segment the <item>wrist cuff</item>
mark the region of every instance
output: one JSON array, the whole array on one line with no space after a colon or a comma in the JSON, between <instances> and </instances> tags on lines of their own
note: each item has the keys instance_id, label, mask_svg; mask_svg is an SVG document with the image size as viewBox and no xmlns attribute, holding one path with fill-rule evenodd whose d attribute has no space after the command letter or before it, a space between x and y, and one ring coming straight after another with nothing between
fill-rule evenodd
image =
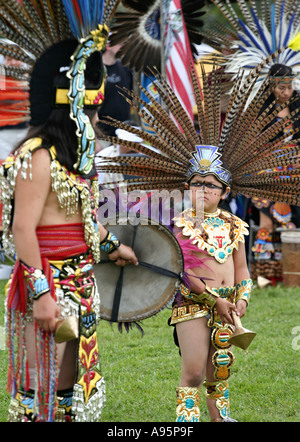
<instances>
[{"instance_id":1,"label":"wrist cuff","mask_svg":"<svg viewBox=\"0 0 300 442\"><path fill-rule=\"evenodd\" d=\"M100 242L100 249L108 254L112 253L114 251L120 247L120 242L118 238L112 233L108 231L108 232L104 240Z\"/></svg>"},{"instance_id":2,"label":"wrist cuff","mask_svg":"<svg viewBox=\"0 0 300 442\"><path fill-rule=\"evenodd\" d=\"M24 278L27 286L30 297L34 300L38 299L49 291L50 289L48 282L43 270L32 267L27 266L26 264L22 262L22 266Z\"/></svg>"},{"instance_id":3,"label":"wrist cuff","mask_svg":"<svg viewBox=\"0 0 300 442\"><path fill-rule=\"evenodd\" d=\"M236 302L240 300L245 300L247 304L249 303L251 295L251 292L253 287L253 283L251 279L247 279L249 280L243 280L239 283L236 286Z\"/></svg>"}]
</instances>

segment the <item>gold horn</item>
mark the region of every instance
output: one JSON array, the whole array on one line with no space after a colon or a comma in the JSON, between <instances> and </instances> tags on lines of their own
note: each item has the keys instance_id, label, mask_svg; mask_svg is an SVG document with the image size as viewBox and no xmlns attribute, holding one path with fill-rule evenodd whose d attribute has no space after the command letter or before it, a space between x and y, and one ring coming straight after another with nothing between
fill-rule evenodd
<instances>
[{"instance_id":1,"label":"gold horn","mask_svg":"<svg viewBox=\"0 0 300 442\"><path fill-rule=\"evenodd\" d=\"M246 350L249 346L256 335L256 333L252 331L245 329L242 325L241 320L233 311L233 314L232 312L235 329L233 335L229 338L228 343L229 343L238 347L244 350Z\"/></svg>"},{"instance_id":2,"label":"gold horn","mask_svg":"<svg viewBox=\"0 0 300 442\"><path fill-rule=\"evenodd\" d=\"M75 339L77 339L79 335L79 327L78 318L74 316L69 316L71 317L67 317L64 319L57 319L57 321L55 333L55 341L56 343L60 343Z\"/></svg>"}]
</instances>

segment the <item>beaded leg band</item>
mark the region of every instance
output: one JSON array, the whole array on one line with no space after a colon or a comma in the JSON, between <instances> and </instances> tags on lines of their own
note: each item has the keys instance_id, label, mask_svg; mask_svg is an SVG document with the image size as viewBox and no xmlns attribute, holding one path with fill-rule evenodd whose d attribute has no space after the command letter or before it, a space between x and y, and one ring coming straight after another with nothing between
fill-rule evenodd
<instances>
[{"instance_id":1,"label":"beaded leg band","mask_svg":"<svg viewBox=\"0 0 300 442\"><path fill-rule=\"evenodd\" d=\"M215 382L204 382L205 392L206 399L211 399L215 401L216 408L218 409L220 416L219 418L213 419L210 421L215 422L236 422L234 419L230 418L229 395L228 385L228 381L217 381Z\"/></svg>"},{"instance_id":2,"label":"beaded leg band","mask_svg":"<svg viewBox=\"0 0 300 442\"><path fill-rule=\"evenodd\" d=\"M18 391L15 396L11 399L8 411L8 415L7 422L36 422L37 418L34 412L34 394L33 390L31 390L26 392Z\"/></svg>"},{"instance_id":3,"label":"beaded leg band","mask_svg":"<svg viewBox=\"0 0 300 442\"><path fill-rule=\"evenodd\" d=\"M234 422L234 419L230 418L229 411L229 397L228 382L231 372L232 365L234 361L234 356L231 350L231 345L227 342L233 333L231 325L220 322L215 322L211 335L211 344L216 350L212 357L212 361L214 368L214 382L209 382L207 381L204 383L206 399L211 399L215 401L215 405L219 412L220 416L219 418L210 420L213 422Z\"/></svg>"},{"instance_id":4,"label":"beaded leg band","mask_svg":"<svg viewBox=\"0 0 300 442\"><path fill-rule=\"evenodd\" d=\"M176 418L176 422L200 422L200 412L199 408L200 394L201 389L194 387L178 387L176 390L177 397Z\"/></svg>"},{"instance_id":5,"label":"beaded leg band","mask_svg":"<svg viewBox=\"0 0 300 442\"><path fill-rule=\"evenodd\" d=\"M18 391L15 397L11 399L11 400L8 412L8 422L39 422L41 421L40 417L35 414L34 409L34 390L25 391ZM74 416L72 412L72 408L73 388L68 390L58 391L57 394L57 406L55 415L54 422L72 422L75 420Z\"/></svg>"},{"instance_id":6,"label":"beaded leg band","mask_svg":"<svg viewBox=\"0 0 300 442\"><path fill-rule=\"evenodd\" d=\"M233 331L231 325L219 322L215 322L211 335L211 344L216 350L212 357L212 361L214 368L214 379L217 381L225 381L229 378L231 374L231 370L234 360L234 356L231 350L231 344L228 343L228 339L232 336Z\"/></svg>"},{"instance_id":7,"label":"beaded leg band","mask_svg":"<svg viewBox=\"0 0 300 442\"><path fill-rule=\"evenodd\" d=\"M57 422L73 422L75 421L75 417L72 411L73 391L72 387L71 389L58 391L57 394L57 398L58 404L56 412L54 421Z\"/></svg>"}]
</instances>

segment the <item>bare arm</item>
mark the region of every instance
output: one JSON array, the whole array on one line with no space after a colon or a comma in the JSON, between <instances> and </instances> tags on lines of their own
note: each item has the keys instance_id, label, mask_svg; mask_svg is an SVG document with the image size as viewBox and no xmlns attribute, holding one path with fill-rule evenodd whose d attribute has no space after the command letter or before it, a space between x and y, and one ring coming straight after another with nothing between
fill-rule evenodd
<instances>
[{"instance_id":1,"label":"bare arm","mask_svg":"<svg viewBox=\"0 0 300 442\"><path fill-rule=\"evenodd\" d=\"M48 195L51 190L50 163L50 158L48 152L44 149L40 149L32 156L32 181L28 176L26 180L21 178L21 174L19 173L16 180L14 217L12 227L15 245L18 258L31 267L42 269L42 265L40 251L38 241L36 234L36 228L42 215ZM56 322L55 318L59 316L59 309L51 296L50 291L33 303L33 315L39 326L47 331L55 329Z\"/></svg>"},{"instance_id":2,"label":"bare arm","mask_svg":"<svg viewBox=\"0 0 300 442\"><path fill-rule=\"evenodd\" d=\"M235 286L243 280L247 280L250 279L250 276L247 264L245 248L244 244L240 243L239 248L233 252L234 266L235 282ZM237 313L241 318L245 315L247 304L246 300L239 300L236 304L237 309Z\"/></svg>"},{"instance_id":3,"label":"bare arm","mask_svg":"<svg viewBox=\"0 0 300 442\"><path fill-rule=\"evenodd\" d=\"M50 160L48 152L43 149L36 151L32 158L32 181L28 176L26 180L21 178L21 174L19 173L16 180L14 216L12 229L13 229L14 240L18 257L27 264L37 268L41 268L41 260L39 246L35 231L43 212L44 206L50 190Z\"/></svg>"}]
</instances>

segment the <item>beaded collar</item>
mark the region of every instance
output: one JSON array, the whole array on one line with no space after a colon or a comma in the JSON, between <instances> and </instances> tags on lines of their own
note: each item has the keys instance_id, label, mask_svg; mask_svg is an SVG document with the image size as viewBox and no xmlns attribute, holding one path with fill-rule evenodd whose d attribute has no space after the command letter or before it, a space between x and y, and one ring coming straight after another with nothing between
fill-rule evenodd
<instances>
[{"instance_id":1,"label":"beaded collar","mask_svg":"<svg viewBox=\"0 0 300 442\"><path fill-rule=\"evenodd\" d=\"M213 257L220 263L224 263L231 254L233 253L234 249L238 249L239 242L244 243L244 235L248 235L249 233L247 229L248 225L238 217L224 210L220 209L216 212L205 218L199 224L195 225L195 215L192 209L187 209L179 216L174 218L175 226L182 228L182 234L189 237L192 241L192 243L197 245L199 250L206 251L209 255Z\"/></svg>"}]
</instances>

